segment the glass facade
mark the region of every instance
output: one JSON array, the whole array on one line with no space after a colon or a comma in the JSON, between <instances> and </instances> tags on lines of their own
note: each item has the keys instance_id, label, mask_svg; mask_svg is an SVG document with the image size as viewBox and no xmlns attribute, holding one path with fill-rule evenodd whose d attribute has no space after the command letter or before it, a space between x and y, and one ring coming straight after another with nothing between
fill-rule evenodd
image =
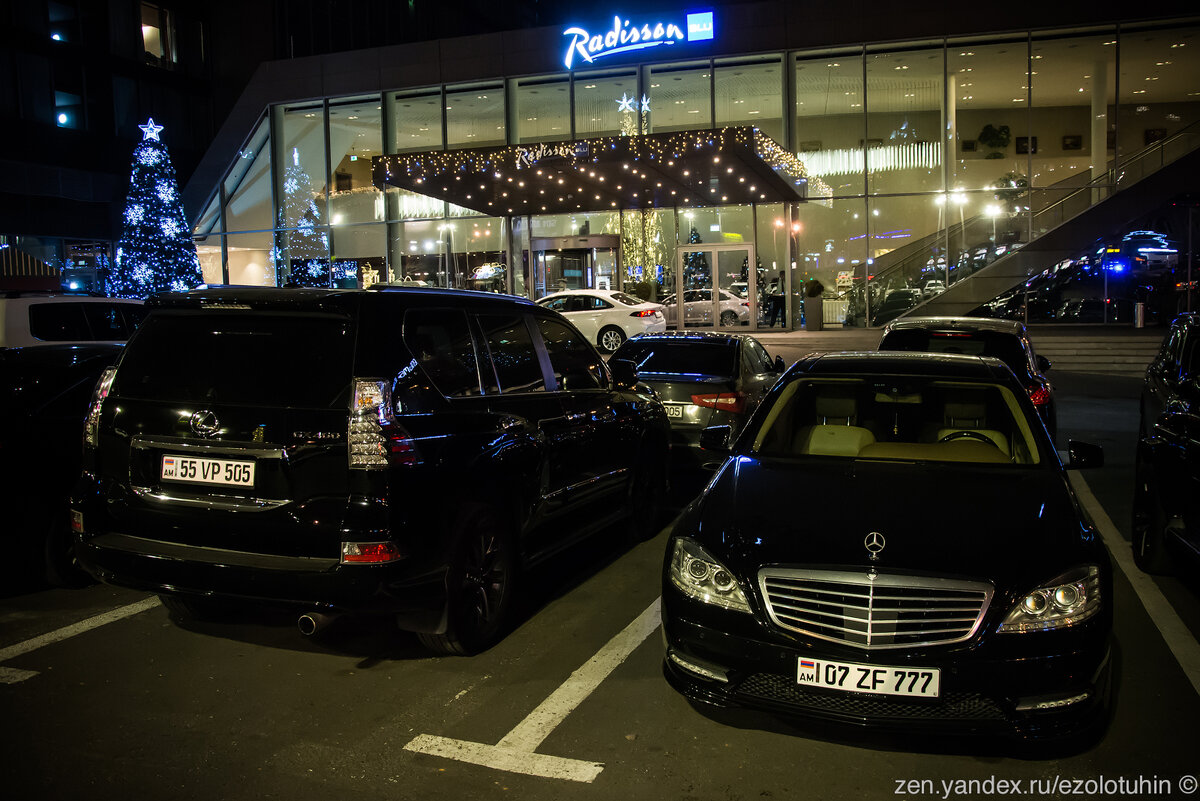
<instances>
[{"instance_id":1,"label":"glass facade","mask_svg":"<svg viewBox=\"0 0 1200 801\"><path fill-rule=\"evenodd\" d=\"M687 245L750 245L754 255L712 279L753 299L756 325L764 320L766 284L786 272L788 325L801 324L801 286L816 279L825 289L827 323L869 324L897 288L938 293L1105 198L1124 181L1145 173L1148 150L1196 146L1200 112L1200 29L1186 24L1066 30L670 62L513 77L502 82L455 84L274 106L246 142L195 228L207 280L244 284L363 286L379 281L410 282L537 295L547 290L536 269L533 240L601 233L620 237L620 250L591 273L608 285L660 300L691 279L671 267ZM727 126L756 126L803 162L809 176L806 202L514 217L486 216L425 195L372 183L372 156L517 145ZM1113 281L1096 290L1054 266L1058 287L1039 302L1057 310L1074 295L1109 297Z\"/></svg>"}]
</instances>

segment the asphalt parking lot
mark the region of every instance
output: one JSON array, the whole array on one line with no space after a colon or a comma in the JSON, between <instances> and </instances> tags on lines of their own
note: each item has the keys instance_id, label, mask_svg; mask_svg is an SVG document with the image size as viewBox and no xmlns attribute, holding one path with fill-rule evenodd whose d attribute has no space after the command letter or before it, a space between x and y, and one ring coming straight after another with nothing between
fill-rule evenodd
<instances>
[{"instance_id":1,"label":"asphalt parking lot","mask_svg":"<svg viewBox=\"0 0 1200 801\"><path fill-rule=\"evenodd\" d=\"M1104 740L1082 753L1016 752L995 743L870 737L855 731L804 728L770 717L695 709L666 685L660 670L662 647L656 616L665 533L627 550L617 530L538 571L519 625L501 644L474 658L434 658L382 621L348 620L319 640L299 636L293 614L272 610L218 623L178 623L151 596L101 585L75 590L32 590L13 585L0 601L0 705L5 727L3 794L13 799L116 798L462 799L489 796L529 799L953 798L1021 794L1043 797L1114 794L1187 797L1188 777L1199 774L1200 592L1194 579L1147 579L1127 559L1138 380L1059 374L1061 446L1070 437L1104 445L1107 466L1082 475L1081 492L1114 555L1118 683L1114 719ZM677 507L700 488L701 476L678 476L670 499ZM782 345L777 351L791 362L801 349Z\"/></svg>"}]
</instances>

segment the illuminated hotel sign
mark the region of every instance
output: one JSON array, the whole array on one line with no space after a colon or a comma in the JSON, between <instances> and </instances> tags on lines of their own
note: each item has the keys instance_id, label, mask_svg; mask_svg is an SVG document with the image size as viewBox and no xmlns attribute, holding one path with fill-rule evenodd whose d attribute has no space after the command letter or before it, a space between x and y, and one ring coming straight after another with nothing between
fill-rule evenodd
<instances>
[{"instance_id":1,"label":"illuminated hotel sign","mask_svg":"<svg viewBox=\"0 0 1200 801\"><path fill-rule=\"evenodd\" d=\"M715 31L713 11L686 14L684 26L680 26L677 22L652 21L643 23L640 27L618 16L614 17L611 29L595 34L580 26L569 27L562 34L570 39L565 53L564 64L569 69L574 68L576 56L588 63L607 56L682 42L713 40Z\"/></svg>"}]
</instances>

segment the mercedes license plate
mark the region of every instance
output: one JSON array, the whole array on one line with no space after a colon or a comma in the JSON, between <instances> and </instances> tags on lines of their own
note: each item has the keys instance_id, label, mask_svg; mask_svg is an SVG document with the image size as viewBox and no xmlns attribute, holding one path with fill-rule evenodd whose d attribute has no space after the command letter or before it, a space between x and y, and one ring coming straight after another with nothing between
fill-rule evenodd
<instances>
[{"instance_id":1,"label":"mercedes license plate","mask_svg":"<svg viewBox=\"0 0 1200 801\"><path fill-rule=\"evenodd\" d=\"M684 405L673 405L669 404L664 406L668 418L684 418Z\"/></svg>"},{"instance_id":2,"label":"mercedes license plate","mask_svg":"<svg viewBox=\"0 0 1200 801\"><path fill-rule=\"evenodd\" d=\"M251 461L238 461L168 454L161 457L161 480L193 483L252 487L254 483L255 462Z\"/></svg>"},{"instance_id":3,"label":"mercedes license plate","mask_svg":"<svg viewBox=\"0 0 1200 801\"><path fill-rule=\"evenodd\" d=\"M797 682L801 685L851 692L859 692L895 696L934 698L939 697L940 685L940 669L919 667L899 667L836 662L826 660L799 658L798 664Z\"/></svg>"}]
</instances>

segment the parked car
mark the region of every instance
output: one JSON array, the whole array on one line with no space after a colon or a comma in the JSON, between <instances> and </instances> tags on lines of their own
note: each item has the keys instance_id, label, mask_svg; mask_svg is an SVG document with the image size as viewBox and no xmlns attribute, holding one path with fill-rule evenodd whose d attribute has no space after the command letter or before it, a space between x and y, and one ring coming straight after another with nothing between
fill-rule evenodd
<instances>
[{"instance_id":1,"label":"parked car","mask_svg":"<svg viewBox=\"0 0 1200 801\"><path fill-rule=\"evenodd\" d=\"M6 511L5 533L7 562L28 575L31 570L58 586L76 586L90 578L77 567L67 501L81 468L83 426L93 388L103 371L117 360L123 345L94 343L83 345L50 345L0 349L0 477L0 504Z\"/></svg>"},{"instance_id":2,"label":"parked car","mask_svg":"<svg viewBox=\"0 0 1200 801\"><path fill-rule=\"evenodd\" d=\"M712 288L685 290L683 294L685 326L712 326L715 318L723 328L738 325L748 325L750 317L749 300L724 289L718 290L716 305L714 304ZM670 323L677 323L678 318L676 309L677 295L672 293L663 299L664 311Z\"/></svg>"},{"instance_id":3,"label":"parked car","mask_svg":"<svg viewBox=\"0 0 1200 801\"><path fill-rule=\"evenodd\" d=\"M50 344L89 343L121 343L127 340L146 313L142 302L138 300L36 292L10 292L0 298L0 348L27 347Z\"/></svg>"},{"instance_id":4,"label":"parked car","mask_svg":"<svg viewBox=\"0 0 1200 801\"><path fill-rule=\"evenodd\" d=\"M929 280L922 286L922 298L927 299L942 293L946 290L946 286L944 282L940 280Z\"/></svg>"},{"instance_id":5,"label":"parked car","mask_svg":"<svg viewBox=\"0 0 1200 801\"><path fill-rule=\"evenodd\" d=\"M624 361L610 369L585 337L562 316L526 300L497 294L434 289L334 290L225 288L153 296L150 314L128 344L118 368L107 370L97 386L85 429L84 470L72 499L72 513L81 564L102 581L158 593L176 616L204 616L240 602L287 604L301 611L300 630L310 633L341 612L383 612L436 652L462 654L482 650L503 634L522 570L627 517L638 534L654 533L655 507L665 487L669 426L660 402L635 388L636 376Z\"/></svg>"},{"instance_id":6,"label":"parked car","mask_svg":"<svg viewBox=\"0 0 1200 801\"><path fill-rule=\"evenodd\" d=\"M899 350L964 354L997 357L1010 368L1024 387L1048 430L1052 441L1056 440L1056 399L1053 387L1044 373L1051 368L1051 361L1036 354L1022 322L969 317L920 317L897 320L884 327L878 348L882 350Z\"/></svg>"},{"instance_id":7,"label":"parked car","mask_svg":"<svg viewBox=\"0 0 1200 801\"><path fill-rule=\"evenodd\" d=\"M873 309L873 325L882 325L895 319L923 301L922 290L917 288L902 288L889 291L877 309Z\"/></svg>"},{"instance_id":8,"label":"parked car","mask_svg":"<svg viewBox=\"0 0 1200 801\"><path fill-rule=\"evenodd\" d=\"M693 466L712 460L711 455L700 451L699 434L706 426L727 425L738 432L770 387L785 370L781 357L771 358L764 347L751 335L711 332L668 332L642 336L628 341L613 354L612 359L624 359L635 363L639 381L653 388L662 402L671 425L671 446L673 461Z\"/></svg>"},{"instance_id":9,"label":"parked car","mask_svg":"<svg viewBox=\"0 0 1200 801\"><path fill-rule=\"evenodd\" d=\"M724 427L706 429L701 444L728 453L716 476L675 521L663 568L662 621L666 645L664 672L672 686L693 701L870 728L1073 740L1102 730L1110 703L1112 602L1111 567L1105 547L1076 500L1057 454L1023 388L997 359L952 355L875 352L809 355L794 365L773 388L731 447ZM1097 446L1071 442L1068 468L1100 466L1104 456Z\"/></svg>"},{"instance_id":10,"label":"parked car","mask_svg":"<svg viewBox=\"0 0 1200 801\"><path fill-rule=\"evenodd\" d=\"M1179 556L1194 564L1200 556L1200 390L1200 313L1188 313L1175 318L1166 334L1161 350L1147 369L1140 404L1139 438L1136 457L1132 545L1136 564L1148 573L1173 573Z\"/></svg>"},{"instance_id":11,"label":"parked car","mask_svg":"<svg viewBox=\"0 0 1200 801\"><path fill-rule=\"evenodd\" d=\"M568 290L548 295L537 301L539 305L563 314L600 349L607 353L615 351L626 339L640 334L664 331L666 326L662 305L646 301L619 291L598 290Z\"/></svg>"}]
</instances>

